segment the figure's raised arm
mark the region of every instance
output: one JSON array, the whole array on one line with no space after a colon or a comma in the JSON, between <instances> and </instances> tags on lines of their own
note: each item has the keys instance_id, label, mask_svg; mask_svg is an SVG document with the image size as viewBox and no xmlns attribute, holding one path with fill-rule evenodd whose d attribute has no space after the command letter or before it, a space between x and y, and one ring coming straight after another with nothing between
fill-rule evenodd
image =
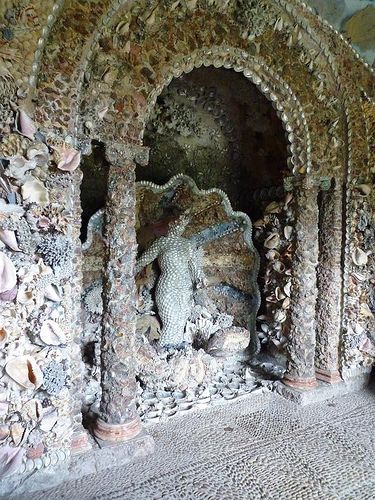
<instances>
[{"instance_id":1,"label":"figure's raised arm","mask_svg":"<svg viewBox=\"0 0 375 500\"><path fill-rule=\"evenodd\" d=\"M160 251L160 240L155 240L152 244L140 257L137 261L136 263L135 272L137 274L146 266L152 262L157 258Z\"/></svg>"}]
</instances>

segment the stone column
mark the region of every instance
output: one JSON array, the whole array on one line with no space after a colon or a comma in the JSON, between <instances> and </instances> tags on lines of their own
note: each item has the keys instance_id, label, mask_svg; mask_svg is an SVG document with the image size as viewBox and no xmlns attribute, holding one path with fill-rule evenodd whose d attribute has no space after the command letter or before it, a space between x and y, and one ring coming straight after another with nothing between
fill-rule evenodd
<instances>
[{"instance_id":1,"label":"stone column","mask_svg":"<svg viewBox=\"0 0 375 500\"><path fill-rule=\"evenodd\" d=\"M317 320L317 339L315 364L317 378L329 383L334 383L341 380L339 369L339 346L341 322L342 281L341 264L342 242L342 196L343 190L342 186L334 181L328 190L321 191L320 216L319 222L320 232L319 236L320 254L317 279L318 279Z\"/></svg>"},{"instance_id":2,"label":"stone column","mask_svg":"<svg viewBox=\"0 0 375 500\"><path fill-rule=\"evenodd\" d=\"M315 369L315 346L316 328L315 315L317 292L316 270L319 250L318 243L318 197L319 183L311 177L306 177L299 186L295 186L296 218L296 245L293 268L291 304L291 325L288 339L287 354L287 370L284 379L284 383L295 388L306 389L316 386Z\"/></svg>"},{"instance_id":3,"label":"stone column","mask_svg":"<svg viewBox=\"0 0 375 500\"><path fill-rule=\"evenodd\" d=\"M135 159L142 160L142 154L138 154L145 148L131 148L123 144L113 144L106 145L106 155L110 165L107 202L105 213L105 236L107 248L107 264L104 276L104 309L101 351L102 395L99 417L94 430L95 436L106 441L126 441L138 435L142 429L135 407L135 397L136 385L134 368L134 348L136 315L135 310L135 287L134 272L136 256L135 211Z\"/></svg>"}]
</instances>

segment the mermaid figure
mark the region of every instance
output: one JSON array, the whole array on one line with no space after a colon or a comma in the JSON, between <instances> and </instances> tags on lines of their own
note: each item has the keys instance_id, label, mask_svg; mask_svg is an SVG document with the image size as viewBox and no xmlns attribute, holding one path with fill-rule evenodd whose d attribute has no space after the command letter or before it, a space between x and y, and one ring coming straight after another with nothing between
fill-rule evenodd
<instances>
[{"instance_id":1,"label":"mermaid figure","mask_svg":"<svg viewBox=\"0 0 375 500\"><path fill-rule=\"evenodd\" d=\"M196 246L190 241L182 236L189 222L189 218L184 215L169 225L167 235L159 238L153 242L149 249L144 252L136 263L136 275L146 266L157 258L161 273L157 283L155 296L158 313L162 323L162 329L160 339L160 345L165 348L181 348L192 343L191 339L185 339L185 327L193 306L193 299L194 287L201 285L204 277L199 263L200 259Z\"/></svg>"}]
</instances>

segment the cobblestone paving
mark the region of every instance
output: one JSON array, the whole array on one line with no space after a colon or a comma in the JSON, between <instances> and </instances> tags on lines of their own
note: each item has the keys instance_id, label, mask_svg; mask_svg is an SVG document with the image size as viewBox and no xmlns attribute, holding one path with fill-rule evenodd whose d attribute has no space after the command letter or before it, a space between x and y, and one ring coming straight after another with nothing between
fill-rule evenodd
<instances>
[{"instance_id":1,"label":"cobblestone paving","mask_svg":"<svg viewBox=\"0 0 375 500\"><path fill-rule=\"evenodd\" d=\"M156 441L156 453L147 459L128 466L105 471L95 476L88 476L46 492L27 495L28 500L70 499L89 500L123 499L140 500L157 499L268 500L337 499L350 500L375 499L375 392L366 390L322 403L301 407L270 393L250 396L243 400L176 418L149 428Z\"/></svg>"}]
</instances>

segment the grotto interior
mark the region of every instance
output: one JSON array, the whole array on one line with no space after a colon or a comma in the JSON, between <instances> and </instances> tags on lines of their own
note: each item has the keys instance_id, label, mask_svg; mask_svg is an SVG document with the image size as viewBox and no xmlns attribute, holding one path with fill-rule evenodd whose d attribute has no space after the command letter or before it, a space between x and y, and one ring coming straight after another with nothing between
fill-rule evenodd
<instances>
[{"instance_id":1,"label":"grotto interior","mask_svg":"<svg viewBox=\"0 0 375 500\"><path fill-rule=\"evenodd\" d=\"M28 491L32 475L35 489L43 489L69 477L93 473L113 461L120 465L152 452L154 444L147 427L221 404L230 412L232 401L270 391L301 405L357 390L367 384L375 356L374 309L374 198L375 112L373 67L358 53L362 39L355 39L354 22L345 24L355 48L311 7L298 0L116 0L49 0L33 2L6 0L0 10L3 21L0 45L0 297L1 319L0 425L2 493ZM373 53L366 44L365 57Z\"/></svg>"}]
</instances>

